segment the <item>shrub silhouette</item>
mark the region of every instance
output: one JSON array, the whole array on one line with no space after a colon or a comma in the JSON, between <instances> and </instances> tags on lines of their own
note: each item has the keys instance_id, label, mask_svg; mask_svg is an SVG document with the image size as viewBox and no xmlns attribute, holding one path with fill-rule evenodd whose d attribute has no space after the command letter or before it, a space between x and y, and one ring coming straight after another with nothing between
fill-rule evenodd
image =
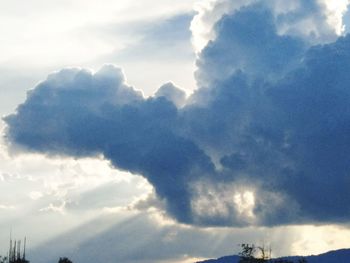
<instances>
[{"instance_id":1,"label":"shrub silhouette","mask_svg":"<svg viewBox=\"0 0 350 263\"><path fill-rule=\"evenodd\" d=\"M260 263L267 262L269 261L271 252L266 249L267 248L248 244L240 244L242 251L239 253L240 259L239 263ZM259 253L259 257L255 256Z\"/></svg>"},{"instance_id":2,"label":"shrub silhouette","mask_svg":"<svg viewBox=\"0 0 350 263\"><path fill-rule=\"evenodd\" d=\"M253 245L254 244L241 244L241 251L239 254L240 258L239 263L289 263L293 263L295 262L285 259L278 259L272 260L271 257L271 252L270 248L268 251L263 245L262 247ZM302 258L298 259L297 263L307 263L306 259Z\"/></svg>"},{"instance_id":3,"label":"shrub silhouette","mask_svg":"<svg viewBox=\"0 0 350 263\"><path fill-rule=\"evenodd\" d=\"M66 257L60 257L59 261L57 262L60 263L73 263L71 260Z\"/></svg>"}]
</instances>

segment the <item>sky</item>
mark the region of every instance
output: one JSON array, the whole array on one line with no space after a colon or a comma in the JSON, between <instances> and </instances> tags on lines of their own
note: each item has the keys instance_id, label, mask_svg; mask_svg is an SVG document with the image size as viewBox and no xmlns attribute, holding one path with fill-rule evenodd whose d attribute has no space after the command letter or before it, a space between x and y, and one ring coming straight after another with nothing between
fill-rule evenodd
<instances>
[{"instance_id":1,"label":"sky","mask_svg":"<svg viewBox=\"0 0 350 263\"><path fill-rule=\"evenodd\" d=\"M0 112L1 116L0 169L0 254L6 254L10 233L16 238L28 237L28 258L33 262L45 263L66 255L75 262L157 262L182 263L238 253L240 243L268 244L275 256L315 254L347 247L350 241L349 148L350 106L350 47L348 1L311 0L239 0L129 1L52 0L0 1Z\"/></svg>"}]
</instances>

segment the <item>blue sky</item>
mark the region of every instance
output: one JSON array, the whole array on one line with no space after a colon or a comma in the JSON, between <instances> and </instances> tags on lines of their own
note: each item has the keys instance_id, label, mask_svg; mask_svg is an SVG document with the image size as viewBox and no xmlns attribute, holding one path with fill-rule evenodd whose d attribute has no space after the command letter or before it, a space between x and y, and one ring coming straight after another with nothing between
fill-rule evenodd
<instances>
[{"instance_id":1,"label":"blue sky","mask_svg":"<svg viewBox=\"0 0 350 263\"><path fill-rule=\"evenodd\" d=\"M3 54L0 59L0 104L2 137L0 148L0 244L5 254L10 228L16 237L28 236L32 262L48 262L66 254L76 261L95 261L103 255L104 262L192 262L198 259L216 257L237 252L239 243L269 243L277 255L318 253L347 246L350 240L349 217L349 177L348 170L350 113L349 102L350 38L346 37L348 18L346 1L265 1L141 1L49 1L0 1L0 48Z\"/></svg>"}]
</instances>

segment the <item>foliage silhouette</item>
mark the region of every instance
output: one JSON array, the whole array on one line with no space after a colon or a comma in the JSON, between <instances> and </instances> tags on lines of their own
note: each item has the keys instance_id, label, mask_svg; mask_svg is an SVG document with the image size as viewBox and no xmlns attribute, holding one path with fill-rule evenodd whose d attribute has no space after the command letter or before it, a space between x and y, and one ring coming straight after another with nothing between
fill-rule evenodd
<instances>
[{"instance_id":1,"label":"foliage silhouette","mask_svg":"<svg viewBox=\"0 0 350 263\"><path fill-rule=\"evenodd\" d=\"M59 261L57 262L60 263L73 263L71 260L66 257L60 257Z\"/></svg>"},{"instance_id":2,"label":"foliage silhouette","mask_svg":"<svg viewBox=\"0 0 350 263\"><path fill-rule=\"evenodd\" d=\"M294 261L291 261L287 259L274 259L276 260L271 259L271 249L266 249L265 246L256 246L253 244L241 244L241 251L239 254L240 258L239 263L290 263L294 263ZM298 259L297 263L307 263L306 259L302 258Z\"/></svg>"}]
</instances>

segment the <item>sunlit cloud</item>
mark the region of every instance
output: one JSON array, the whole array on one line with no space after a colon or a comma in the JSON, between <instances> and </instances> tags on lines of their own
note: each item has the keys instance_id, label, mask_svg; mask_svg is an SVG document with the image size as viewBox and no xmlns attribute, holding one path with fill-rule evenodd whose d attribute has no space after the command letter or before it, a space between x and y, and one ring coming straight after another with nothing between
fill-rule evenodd
<instances>
[{"instance_id":1,"label":"sunlit cloud","mask_svg":"<svg viewBox=\"0 0 350 263\"><path fill-rule=\"evenodd\" d=\"M348 65L348 38L335 39L344 34L343 16L347 11L348 1L258 0L234 1L218 0L196 1L194 17L191 24L193 1L101 1L45 2L34 0L24 4L16 0L5 4L0 11L0 20L9 26L0 29L2 37L0 67L5 69L0 84L10 90L18 86L13 99L6 100L6 144L0 142L0 230L5 233L12 224L20 232L31 236L33 258L47 262L62 254L81 260L95 260L99 248L110 248L103 256L126 262L136 259L157 262L187 262L237 253L239 243L271 244L274 256L317 253L348 246L350 235L342 205L348 198L346 186L348 135L344 127L347 122L347 76L341 73ZM33 89L25 96L21 91L29 82ZM20 79L20 72L35 76ZM7 239L0 239L0 245L7 247ZM49 251L40 259L37 252ZM192 48L190 44L189 25L192 32ZM319 199L320 188L325 195ZM42 82L47 72L53 72ZM330 46L311 46L326 43ZM24 101L15 111L14 106ZM336 188L336 199L331 198Z\"/></svg>"},{"instance_id":2,"label":"sunlit cloud","mask_svg":"<svg viewBox=\"0 0 350 263\"><path fill-rule=\"evenodd\" d=\"M298 35L314 43L322 43L334 41L336 38L344 33L345 26L343 22L343 17L348 8L349 2L348 0L335 1L329 0L308 1L298 0L287 1L275 0L265 2L274 12L277 22L276 22L279 33L283 35ZM258 0L231 1L221 0L196 1L195 8L197 14L192 21L191 28L193 35L193 45L195 50L199 52L206 46L208 42L216 37L214 27L217 21L224 15L230 14L243 7L253 3L258 3ZM285 22L281 17L290 17ZM289 19L293 16L296 16L296 19Z\"/></svg>"}]
</instances>

